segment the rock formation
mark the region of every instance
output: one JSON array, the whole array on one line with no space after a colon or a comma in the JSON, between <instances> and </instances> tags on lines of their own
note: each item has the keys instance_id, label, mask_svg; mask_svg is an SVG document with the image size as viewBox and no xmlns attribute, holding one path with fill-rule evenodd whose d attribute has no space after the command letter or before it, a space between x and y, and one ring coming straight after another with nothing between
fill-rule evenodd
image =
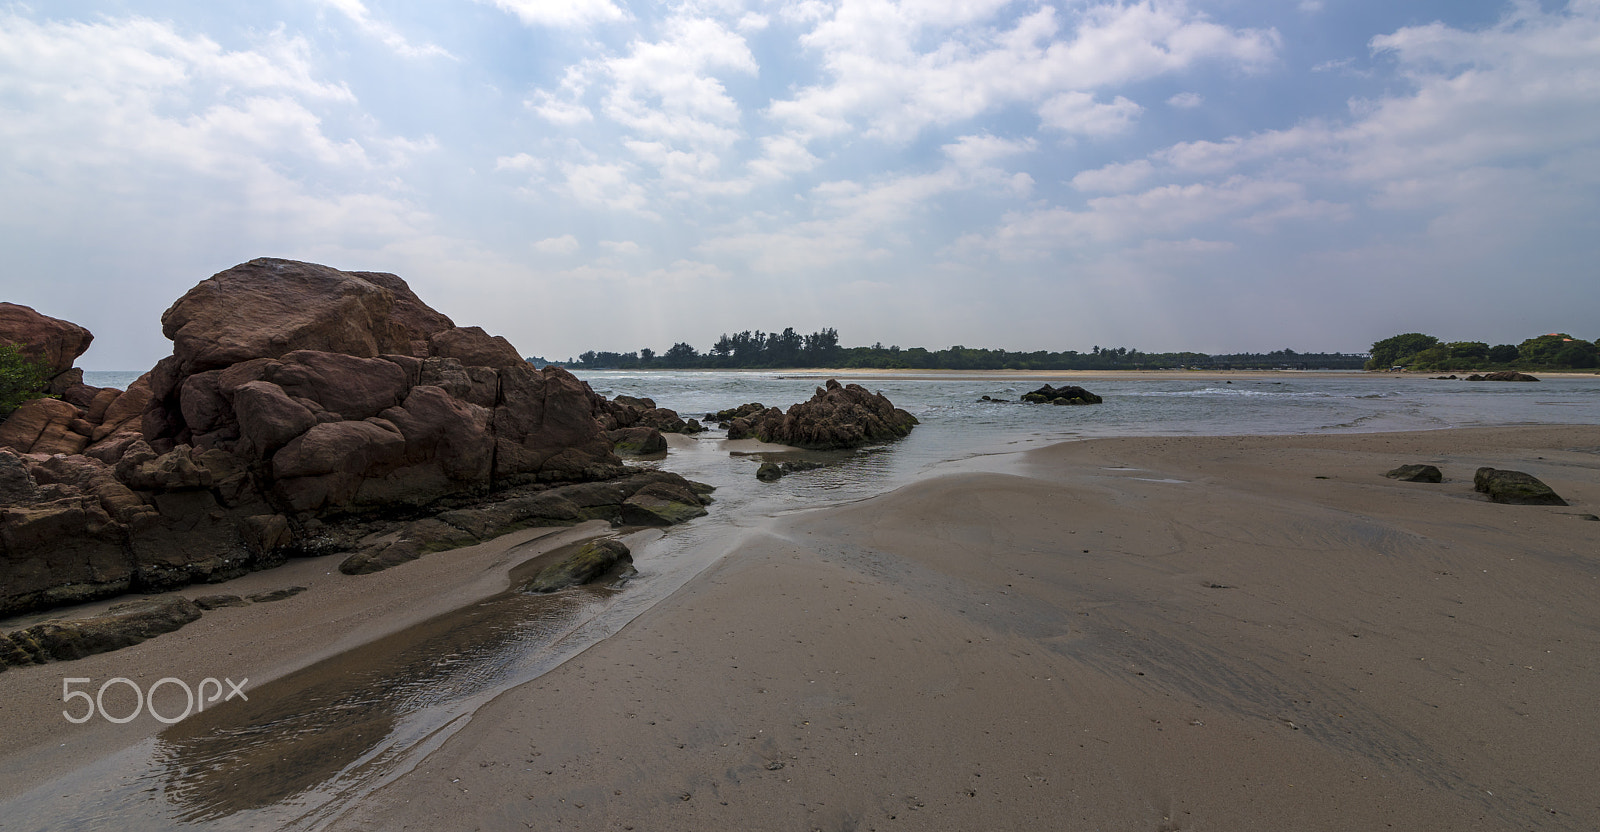
<instances>
[{"instance_id":1,"label":"rock formation","mask_svg":"<svg viewBox=\"0 0 1600 832\"><path fill-rule=\"evenodd\" d=\"M1047 403L1055 405L1073 405L1096 404L1102 403L1103 398L1079 386L1073 385L1066 385L1059 388L1047 384L1040 388L1023 395L1022 401L1032 403Z\"/></svg>"},{"instance_id":2,"label":"rock formation","mask_svg":"<svg viewBox=\"0 0 1600 832\"><path fill-rule=\"evenodd\" d=\"M0 425L0 615L128 592L165 590L191 582L223 580L295 555L354 551L364 572L533 522L577 522L583 510L546 512L493 509L518 519L457 527L434 517L524 498L535 501L557 484L601 480L626 475L606 433L619 409L561 368L534 369L509 343L476 327L460 327L422 302L398 276L262 258L225 270L194 287L161 316L174 353L123 392L78 386L60 398L29 401ZM92 336L81 328L7 304L0 320L56 368L81 354ZM702 514L704 497L674 474L670 483L636 482L627 493L606 495L617 519ZM648 487L670 487L671 495L640 497L659 512L623 508ZM68 368L56 380L81 377ZM648 420L663 421L652 404Z\"/></svg>"},{"instance_id":3,"label":"rock formation","mask_svg":"<svg viewBox=\"0 0 1600 832\"><path fill-rule=\"evenodd\" d=\"M841 385L835 380L828 380L824 388L818 388L812 399L792 406L786 411L770 408L747 418L753 435L762 441L812 449L833 449L850 448L906 436L918 422L912 415L896 407L883 395L870 393L858 384ZM730 427L730 438L737 438Z\"/></svg>"},{"instance_id":4,"label":"rock formation","mask_svg":"<svg viewBox=\"0 0 1600 832\"><path fill-rule=\"evenodd\" d=\"M858 384L841 385L835 380L827 380L825 387L818 387L812 399L792 406L786 411L756 402L706 415L707 420L714 420L727 429L729 439L755 438L763 441L811 449L845 449L906 436L919 422L914 416L896 407L883 395L870 393Z\"/></svg>"},{"instance_id":5,"label":"rock formation","mask_svg":"<svg viewBox=\"0 0 1600 832\"><path fill-rule=\"evenodd\" d=\"M695 419L684 420L672 409L658 407L653 399L619 395L608 401L602 399L599 420L615 453L627 455L648 455L667 452L667 445L662 433L697 434L707 429Z\"/></svg>"},{"instance_id":6,"label":"rock formation","mask_svg":"<svg viewBox=\"0 0 1600 832\"><path fill-rule=\"evenodd\" d=\"M1565 506L1569 504L1547 485L1535 477L1523 472L1482 467L1476 470L1474 478L1475 491L1486 494L1491 501L1504 504Z\"/></svg>"},{"instance_id":7,"label":"rock formation","mask_svg":"<svg viewBox=\"0 0 1600 832\"><path fill-rule=\"evenodd\" d=\"M1485 374L1471 374L1465 380L1472 381L1498 381L1531 382L1540 381L1537 377L1519 372L1507 370L1508 371L1498 371Z\"/></svg>"}]
</instances>

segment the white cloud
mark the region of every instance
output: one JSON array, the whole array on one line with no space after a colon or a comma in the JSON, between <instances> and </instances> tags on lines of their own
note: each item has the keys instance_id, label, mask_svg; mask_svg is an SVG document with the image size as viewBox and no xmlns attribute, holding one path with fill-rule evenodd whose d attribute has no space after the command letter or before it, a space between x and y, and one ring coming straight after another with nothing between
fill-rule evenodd
<instances>
[{"instance_id":1,"label":"white cloud","mask_svg":"<svg viewBox=\"0 0 1600 832\"><path fill-rule=\"evenodd\" d=\"M678 259L666 267L652 270L646 274L643 282L653 287L685 291L710 287L711 285L724 283L732 278L732 274L720 267L709 263L684 259Z\"/></svg>"},{"instance_id":2,"label":"white cloud","mask_svg":"<svg viewBox=\"0 0 1600 832\"><path fill-rule=\"evenodd\" d=\"M959 137L955 143L944 145L941 150L957 167L967 170L978 170L989 166L996 160L1032 152L1037 149L1037 142L1032 139L1012 140L985 134Z\"/></svg>"},{"instance_id":3,"label":"white cloud","mask_svg":"<svg viewBox=\"0 0 1600 832\"><path fill-rule=\"evenodd\" d=\"M542 253L560 255L570 255L576 253L581 247L577 238L569 233L560 237L546 238L533 243L533 248Z\"/></svg>"},{"instance_id":4,"label":"white cloud","mask_svg":"<svg viewBox=\"0 0 1600 832\"><path fill-rule=\"evenodd\" d=\"M526 25L560 28L580 28L599 23L618 22L628 19L629 14L610 0L489 0L496 7L514 15Z\"/></svg>"},{"instance_id":5,"label":"white cloud","mask_svg":"<svg viewBox=\"0 0 1600 832\"><path fill-rule=\"evenodd\" d=\"M801 42L819 52L831 80L803 88L790 98L772 102L771 115L808 139L836 135L863 123L868 135L904 142L929 126L955 123L1012 103L1037 103L1059 94L1077 94L1175 72L1205 60L1219 60L1250 70L1272 61L1280 41L1275 30L1234 30L1208 21L1181 1L1094 5L1082 10L1065 38L1055 10L1047 6L1021 18L1007 29L967 25L988 18L1009 4L998 2L894 5L866 0L845 0ZM1122 98L1104 118L1087 121L1101 132L1131 115L1132 103ZM1056 107L1069 108L1074 99L1063 99Z\"/></svg>"},{"instance_id":6,"label":"white cloud","mask_svg":"<svg viewBox=\"0 0 1600 832\"><path fill-rule=\"evenodd\" d=\"M1234 177L1217 184L1162 185L1139 193L1093 198L1084 210L1056 207L1011 213L991 235L969 235L957 243L957 249L971 253L982 252L1008 259L1036 259L1087 247L1095 250L1141 243L1148 239L1190 233L1196 228L1228 223L1260 232L1287 220L1338 217L1337 207L1307 200L1304 187L1298 183Z\"/></svg>"},{"instance_id":7,"label":"white cloud","mask_svg":"<svg viewBox=\"0 0 1600 832\"><path fill-rule=\"evenodd\" d=\"M1081 191L1091 192L1122 193L1133 190L1151 177L1155 167L1147 160L1142 159L1127 163L1116 163L1097 169L1080 172L1071 181L1072 186Z\"/></svg>"},{"instance_id":8,"label":"white cloud","mask_svg":"<svg viewBox=\"0 0 1600 832\"><path fill-rule=\"evenodd\" d=\"M223 249L240 260L237 250L283 252L321 251L328 247L381 247L395 239L429 237L433 218L398 187L396 173L438 146L434 140L385 135L360 113L348 86L319 79L307 42L279 31L263 34L253 49L226 49L209 38L152 20L100 18L93 22L37 22L16 14L0 14L0 191L8 195L0 214L0 233L43 240L90 239L108 250L146 251L158 246L193 249L184 258L206 257ZM329 121L353 125L344 132L329 128Z\"/></svg>"},{"instance_id":9,"label":"white cloud","mask_svg":"<svg viewBox=\"0 0 1600 832\"><path fill-rule=\"evenodd\" d=\"M1202 105L1204 101L1203 96L1195 92L1190 91L1176 94L1167 99L1167 104L1173 107L1183 109L1191 109L1196 108Z\"/></svg>"},{"instance_id":10,"label":"white cloud","mask_svg":"<svg viewBox=\"0 0 1600 832\"><path fill-rule=\"evenodd\" d=\"M649 208L647 195L644 188L630 178L630 167L620 164L568 164L564 168L566 190L575 198L591 207L628 212L650 219L659 219L660 215Z\"/></svg>"},{"instance_id":11,"label":"white cloud","mask_svg":"<svg viewBox=\"0 0 1600 832\"><path fill-rule=\"evenodd\" d=\"M758 67L743 38L708 18L674 18L666 24L666 37L654 43L634 41L628 55L603 62L603 71L611 85L603 107L609 117L638 134L668 141L722 147L738 138L739 107L714 74L715 69L754 76Z\"/></svg>"},{"instance_id":12,"label":"white cloud","mask_svg":"<svg viewBox=\"0 0 1600 832\"><path fill-rule=\"evenodd\" d=\"M636 242L632 241L622 241L602 240L599 245L617 256L636 256L643 251L642 247Z\"/></svg>"},{"instance_id":13,"label":"white cloud","mask_svg":"<svg viewBox=\"0 0 1600 832\"><path fill-rule=\"evenodd\" d=\"M594 116L589 109L581 104L573 101L562 101L548 91L538 90L524 103L531 109L547 120L559 125L570 126L592 121Z\"/></svg>"},{"instance_id":14,"label":"white cloud","mask_svg":"<svg viewBox=\"0 0 1600 832\"><path fill-rule=\"evenodd\" d=\"M448 51L434 44L426 43L419 46L413 44L403 35L389 24L373 19L369 11L361 0L321 0L322 4L341 13L365 34L378 40L397 54L409 58L443 57L454 58Z\"/></svg>"},{"instance_id":15,"label":"white cloud","mask_svg":"<svg viewBox=\"0 0 1600 832\"><path fill-rule=\"evenodd\" d=\"M791 135L767 136L761 139L762 155L749 163L751 174L755 179L765 181L782 181L795 174L807 172L816 167L821 161L807 149L801 140Z\"/></svg>"},{"instance_id":16,"label":"white cloud","mask_svg":"<svg viewBox=\"0 0 1600 832\"><path fill-rule=\"evenodd\" d=\"M512 156L503 156L496 159L496 170L508 170L527 173L538 173L545 169L545 164L543 160L526 153L519 153Z\"/></svg>"},{"instance_id":17,"label":"white cloud","mask_svg":"<svg viewBox=\"0 0 1600 832\"><path fill-rule=\"evenodd\" d=\"M1040 106L1039 111L1043 125L1048 128L1068 133L1096 137L1105 137L1125 132L1143 110L1141 106L1120 95L1111 103L1097 103L1091 94L1079 92L1067 92L1052 97Z\"/></svg>"}]
</instances>

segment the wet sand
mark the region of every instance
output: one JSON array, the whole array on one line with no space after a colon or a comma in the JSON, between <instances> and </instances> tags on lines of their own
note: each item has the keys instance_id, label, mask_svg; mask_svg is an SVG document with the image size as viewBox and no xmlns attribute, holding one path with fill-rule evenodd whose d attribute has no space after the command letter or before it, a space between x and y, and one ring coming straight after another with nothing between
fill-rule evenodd
<instances>
[{"instance_id":1,"label":"wet sand","mask_svg":"<svg viewBox=\"0 0 1600 832\"><path fill-rule=\"evenodd\" d=\"M608 524L597 520L570 528L535 528L512 533L480 545L433 555L378 574L354 577L337 572L342 555L295 560L282 567L253 573L222 584L190 586L174 593L192 598L216 594L247 595L301 585L307 590L284 600L208 611L198 621L135 646L74 661L10 669L0 674L0 800L8 799L46 781L103 758L158 733L165 726L145 715L121 725L97 718L78 726L63 718L63 677L93 679L75 688L93 693L104 680L123 676L145 688L168 676L195 686L206 677L243 683L246 696L269 682L505 591L514 567L574 541L611 532ZM126 597L4 621L0 629L13 630L51 616L90 616ZM185 699L175 686L166 686L157 704L168 714L182 713ZM106 699L120 714L133 712L132 694L119 684ZM70 711L83 712L82 702L73 702Z\"/></svg>"},{"instance_id":2,"label":"wet sand","mask_svg":"<svg viewBox=\"0 0 1600 832\"><path fill-rule=\"evenodd\" d=\"M865 503L788 517L624 629L548 675L502 694L418 767L334 823L338 829L823 829L1416 830L1600 828L1600 793L1593 786L1600 732L1600 523L1581 519L1600 503L1600 427L1539 427L1377 435L1099 440L1034 451L1009 474L969 473L930 479ZM1492 505L1472 493L1471 474L1481 464L1539 475L1573 504L1567 508ZM1409 461L1439 464L1448 480L1438 485L1388 481L1381 473Z\"/></svg>"},{"instance_id":3,"label":"wet sand","mask_svg":"<svg viewBox=\"0 0 1600 832\"><path fill-rule=\"evenodd\" d=\"M1003 473L947 474L848 506L783 516L750 532L743 546L617 633L543 677L500 694L409 772L333 821L333 829L844 829L1415 830L1600 828L1599 764L1600 523L1581 519L1600 510L1600 426L1318 436L1110 439L1064 444L1022 455ZM510 567L529 556L528 531L354 580L336 573L336 560L304 561L195 594L311 586L288 601L214 611L182 630L113 654L0 673L0 798L149 736L157 724L71 726L61 718L61 677L251 677L251 687L503 590ZM1472 492L1472 472L1482 464L1531 472L1572 502L1567 508L1493 505ZM1444 484L1385 480L1382 472L1412 461L1440 465ZM584 528L532 544L550 548Z\"/></svg>"}]
</instances>

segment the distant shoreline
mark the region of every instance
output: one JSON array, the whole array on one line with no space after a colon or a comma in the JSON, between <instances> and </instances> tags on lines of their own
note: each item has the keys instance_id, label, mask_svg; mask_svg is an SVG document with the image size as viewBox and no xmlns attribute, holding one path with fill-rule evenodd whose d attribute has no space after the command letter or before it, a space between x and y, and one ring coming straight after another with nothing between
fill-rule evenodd
<instances>
[{"instance_id":1,"label":"distant shoreline","mask_svg":"<svg viewBox=\"0 0 1600 832\"><path fill-rule=\"evenodd\" d=\"M1366 370L1268 370L1264 369L1142 370L987 370L855 368L836 369L820 368L563 368L580 376L585 372L669 373L759 373L791 378L815 377L824 378L870 377L875 378L935 378L939 377L982 378L1087 378L1104 377L1193 378L1314 377L1347 378L1362 376L1434 379L1439 373L1370 371ZM1600 371L1578 372L1556 372L1536 371L1536 377L1561 377L1584 378L1600 375Z\"/></svg>"}]
</instances>

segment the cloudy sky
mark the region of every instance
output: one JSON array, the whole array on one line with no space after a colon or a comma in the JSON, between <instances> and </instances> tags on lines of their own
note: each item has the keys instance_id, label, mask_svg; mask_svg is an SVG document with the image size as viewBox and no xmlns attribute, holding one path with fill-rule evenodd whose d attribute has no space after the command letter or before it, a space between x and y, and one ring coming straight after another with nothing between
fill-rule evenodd
<instances>
[{"instance_id":1,"label":"cloudy sky","mask_svg":"<svg viewBox=\"0 0 1600 832\"><path fill-rule=\"evenodd\" d=\"M151 0L0 2L0 297L88 326L98 338L80 367L143 370L168 353L158 316L195 282L236 263L266 255L400 274L436 309L510 338L525 354L562 359L587 349L708 347L723 331L838 328L844 343L1089 350L1093 345L1209 351L1356 351L1399 331L1511 344L1553 330L1600 338L1600 0L1481 2L1474 0L711 0L635 3L618 0L260 0L249 4Z\"/></svg>"}]
</instances>

